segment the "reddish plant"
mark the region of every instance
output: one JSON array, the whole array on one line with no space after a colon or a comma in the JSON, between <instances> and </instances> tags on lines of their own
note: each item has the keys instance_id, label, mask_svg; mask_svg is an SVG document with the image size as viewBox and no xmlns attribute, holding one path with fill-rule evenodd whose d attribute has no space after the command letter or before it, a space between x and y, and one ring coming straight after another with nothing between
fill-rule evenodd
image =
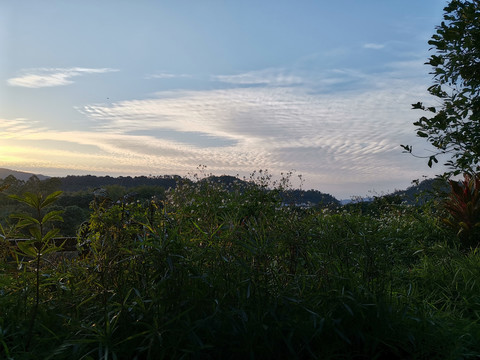
<instances>
[{"instance_id":1,"label":"reddish plant","mask_svg":"<svg viewBox=\"0 0 480 360\"><path fill-rule=\"evenodd\" d=\"M468 174L464 174L464 180L461 182L450 180L449 182L451 189L449 196L445 202L445 209L449 212L450 217L442 220L447 224L458 231L457 235L463 240L467 242L471 245L478 243L480 239L475 235L478 235L480 227L480 177L478 174L472 175Z\"/></svg>"}]
</instances>

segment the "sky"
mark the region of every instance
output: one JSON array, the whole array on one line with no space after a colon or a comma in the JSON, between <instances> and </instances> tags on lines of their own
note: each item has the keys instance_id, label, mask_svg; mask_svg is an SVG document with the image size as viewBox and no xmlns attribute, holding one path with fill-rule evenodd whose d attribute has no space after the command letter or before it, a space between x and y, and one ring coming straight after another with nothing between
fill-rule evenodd
<instances>
[{"instance_id":1,"label":"sky","mask_svg":"<svg viewBox=\"0 0 480 360\"><path fill-rule=\"evenodd\" d=\"M119 176L194 174L200 165L214 175L249 176L253 171L266 170L275 178L292 170L294 187L319 190L341 199L387 193L410 186L412 180L443 173L441 164L429 170L426 160L402 153L401 144L410 144L418 155L430 155L432 150L425 140L417 137L413 123L424 114L410 106L418 101L438 105L437 100L429 97L427 89L433 82L429 67L425 63L430 55L428 41L441 21L446 0L241 0L124 1L120 0L46 1L3 1L0 7L0 167L52 176L81 175L85 174Z\"/></svg>"}]
</instances>

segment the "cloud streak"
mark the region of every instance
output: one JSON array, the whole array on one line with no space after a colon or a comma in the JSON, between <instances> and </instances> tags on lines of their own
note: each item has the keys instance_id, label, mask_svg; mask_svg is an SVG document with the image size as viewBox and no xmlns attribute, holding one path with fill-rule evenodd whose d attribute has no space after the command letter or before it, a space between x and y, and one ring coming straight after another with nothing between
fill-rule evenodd
<instances>
[{"instance_id":1,"label":"cloud streak","mask_svg":"<svg viewBox=\"0 0 480 360\"><path fill-rule=\"evenodd\" d=\"M39 126L39 122L23 118L17 118L15 119L0 119L0 137L3 139L13 139L22 135L46 131L48 128Z\"/></svg>"},{"instance_id":2,"label":"cloud streak","mask_svg":"<svg viewBox=\"0 0 480 360\"><path fill-rule=\"evenodd\" d=\"M280 86L289 86L302 84L304 82L302 78L287 72L282 69L266 69L259 71L252 71L250 72L232 75L218 75L213 77L213 79L221 82L238 85L257 85Z\"/></svg>"},{"instance_id":3,"label":"cloud streak","mask_svg":"<svg viewBox=\"0 0 480 360\"><path fill-rule=\"evenodd\" d=\"M185 74L177 74L165 72L162 72L158 73L150 74L144 77L147 79L165 79L184 78L191 78L192 76L193 75Z\"/></svg>"},{"instance_id":4,"label":"cloud streak","mask_svg":"<svg viewBox=\"0 0 480 360\"><path fill-rule=\"evenodd\" d=\"M20 75L7 80L8 85L18 87L35 88L52 87L69 85L73 83L72 78L82 76L82 75L112 72L118 71L117 69L107 68L91 68L74 67L70 68L44 68L26 69L22 71Z\"/></svg>"},{"instance_id":5,"label":"cloud streak","mask_svg":"<svg viewBox=\"0 0 480 360\"><path fill-rule=\"evenodd\" d=\"M384 44L372 43L365 43L363 46L363 48L367 49L378 50L385 48L385 46Z\"/></svg>"},{"instance_id":6,"label":"cloud streak","mask_svg":"<svg viewBox=\"0 0 480 360\"><path fill-rule=\"evenodd\" d=\"M3 144L3 161L26 157L34 164L52 169L74 169L71 164L74 160L76 172L99 173L114 175L167 174L176 173L182 175L194 170L199 164L204 164L214 173L248 175L252 170L267 169L276 174L294 169L305 176L307 186L348 198L348 185L363 183L365 193L374 186L382 187L403 181L404 187L426 167L424 163L401 153L400 144L421 144L415 135L412 123L418 116L410 110L410 104L425 96L423 80L410 74L419 65L415 62L391 64L388 74L372 75L349 90L317 91L307 82L301 85L283 85L281 81L266 81L260 86L242 86L254 82L241 79L276 77L270 69L260 74L236 74L229 88L209 90L188 90L156 92L151 98L120 101L109 104L91 104L76 109L92 121L94 131L57 131L43 127L41 123L31 124L26 119L2 120L0 134L6 140ZM366 74L339 69L333 72L347 82L367 78ZM322 86L335 89L337 81ZM45 148L41 142L52 144L53 148Z\"/></svg>"},{"instance_id":7,"label":"cloud streak","mask_svg":"<svg viewBox=\"0 0 480 360\"><path fill-rule=\"evenodd\" d=\"M398 144L404 143L417 144L412 124L416 117L409 105L425 95L424 85L416 79L400 78L399 73L411 69L415 64L401 63L399 69L392 69L390 78L382 76L370 76L368 83L355 90L331 93L318 93L304 86L285 86L236 87L218 90L159 92L154 98L119 102L111 105L91 105L83 108L82 112L97 123L97 130L114 134L125 139L111 144L119 152L142 154L156 158L155 154L166 157L161 160L169 163L177 156L184 165L206 164L214 171L231 169L244 173L253 169L266 168L280 172L291 169L295 169L322 186L339 186L353 180L373 184L380 182L392 182L405 177L414 178L416 170L412 165L412 159L402 154ZM192 132L218 139L225 139L228 145L219 147L198 146L192 143L189 136ZM178 136L175 141L168 143L163 138L153 136L135 139L130 135L139 129L161 134L162 130L174 131ZM341 76L358 78L363 75L343 71ZM244 78L250 78L251 74L247 73ZM425 165L417 163L419 169Z\"/></svg>"}]
</instances>

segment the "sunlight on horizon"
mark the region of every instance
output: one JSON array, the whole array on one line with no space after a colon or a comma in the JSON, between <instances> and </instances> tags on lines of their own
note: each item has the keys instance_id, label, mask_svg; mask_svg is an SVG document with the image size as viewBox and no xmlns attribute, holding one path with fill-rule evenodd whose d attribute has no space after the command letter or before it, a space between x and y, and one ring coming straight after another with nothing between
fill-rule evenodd
<instances>
[{"instance_id":1,"label":"sunlight on horizon","mask_svg":"<svg viewBox=\"0 0 480 360\"><path fill-rule=\"evenodd\" d=\"M440 164L430 170L425 162L402 153L401 144L411 144L421 152L429 152L427 144L417 139L413 123L422 115L411 110L411 104L429 99L427 89L432 83L426 62L428 55L428 40L441 18L444 1L433 0L394 2L387 5L372 1L312 2L253 2L189 3L188 11L175 3L151 2L122 4L109 0L95 3L95 12L87 4L54 0L47 5L26 0L1 4L7 14L15 15L5 26L8 37L8 66L0 66L2 103L0 114L1 167L9 167L57 176L73 174L144 175L184 175L203 163L215 175L247 175L256 170L267 169L274 175L294 170L304 176L306 188L315 189L341 197L363 194L370 190L385 191L406 187L413 179L442 172Z\"/></svg>"}]
</instances>

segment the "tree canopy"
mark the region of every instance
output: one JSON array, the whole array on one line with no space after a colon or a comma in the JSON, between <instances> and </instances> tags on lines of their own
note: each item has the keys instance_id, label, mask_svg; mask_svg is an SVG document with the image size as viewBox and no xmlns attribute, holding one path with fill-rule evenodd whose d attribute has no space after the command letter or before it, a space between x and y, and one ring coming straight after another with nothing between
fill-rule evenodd
<instances>
[{"instance_id":1,"label":"tree canopy","mask_svg":"<svg viewBox=\"0 0 480 360\"><path fill-rule=\"evenodd\" d=\"M429 167L438 162L439 155L447 155L448 159L445 164L450 168L444 175L450 176L462 173L475 173L479 171L480 153L480 0L452 0L444 9L444 18L429 42L435 52L426 63L431 66L434 84L428 88L429 93L439 100L440 106L427 106L420 102L413 104L413 109L420 109L430 114L422 117L414 123L419 137L426 138L434 147L437 151L432 156L427 156ZM412 145L401 145L406 151L412 153Z\"/></svg>"}]
</instances>

